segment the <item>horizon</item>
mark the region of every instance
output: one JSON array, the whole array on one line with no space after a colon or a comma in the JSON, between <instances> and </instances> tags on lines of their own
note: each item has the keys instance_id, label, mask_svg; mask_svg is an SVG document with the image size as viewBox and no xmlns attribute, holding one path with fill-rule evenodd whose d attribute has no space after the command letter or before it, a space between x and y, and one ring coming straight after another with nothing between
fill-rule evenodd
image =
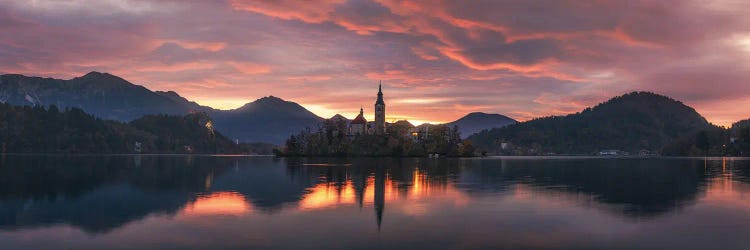
<instances>
[{"instance_id":1,"label":"horizon","mask_svg":"<svg viewBox=\"0 0 750 250\"><path fill-rule=\"evenodd\" d=\"M404 2L389 0L357 1L329 1L314 3L233 0L212 2L134 1L12 1L0 3L0 31L15 35L0 37L0 73L68 79L93 71L107 72L154 91L173 91L190 100L217 109L233 109L265 96L274 96L297 103L321 117L330 119L335 113L354 118L362 105L367 120L372 120L378 81L383 81L388 121L407 120L415 124L451 122L473 112L500 114L522 121L540 117L575 113L616 96L635 91L647 91L670 97L694 108L710 122L724 126L749 118L750 78L750 23L742 15L750 3L739 1L718 1L708 4L697 1L663 2L547 2L509 1L502 5L444 2Z\"/></svg>"},{"instance_id":2,"label":"horizon","mask_svg":"<svg viewBox=\"0 0 750 250\"><path fill-rule=\"evenodd\" d=\"M286 102L291 102L299 105L308 111L323 119L329 119L337 115L340 115L349 120L351 120L359 114L359 112L352 113L351 115L346 113L337 113L329 115L320 115L304 105L295 101L272 95L258 97L257 99L247 101L242 105L225 109L221 109L202 104L198 102L188 99L188 101L194 102L199 105L208 107L217 110L228 111L242 108L246 105L266 98L276 98ZM462 115L449 121L432 121L418 120L400 119L396 117L386 115L386 122L393 123L400 121L406 121L415 126L429 124L433 125L454 122L467 116L476 113L491 115L506 115L500 114L477 111L473 111ZM672 99L671 97L657 93L645 91L633 91L624 93L611 97L606 100L585 108L592 108L609 100L629 94L646 92ZM152 90L140 84L131 82L123 78L122 79L133 85L144 87L150 91L154 92L158 91L165 92L173 92L182 97L185 97L173 90ZM72 80L92 73L107 74L120 78L120 77L106 72L91 71L91 72L75 77L68 79L59 79L62 80ZM364 109L365 119L369 122L374 122L374 115L368 115L367 109ZM570 113L555 115L552 116L564 116L572 114L576 114L582 112L583 110ZM550 116L542 116L540 117L536 117L526 120L519 120L509 117L519 122L521 122ZM22 75L26 77L37 77L39 76ZM730 126L718 125L727 128L734 124L729 124ZM691 106L683 103L685 105L692 108ZM679 100L675 100L681 103L683 102Z\"/></svg>"}]
</instances>

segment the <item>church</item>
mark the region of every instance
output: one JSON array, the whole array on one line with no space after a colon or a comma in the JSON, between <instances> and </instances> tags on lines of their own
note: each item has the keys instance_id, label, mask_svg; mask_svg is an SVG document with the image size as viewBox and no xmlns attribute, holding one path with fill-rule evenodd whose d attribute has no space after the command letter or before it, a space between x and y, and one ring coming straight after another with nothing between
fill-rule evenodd
<instances>
[{"instance_id":1,"label":"church","mask_svg":"<svg viewBox=\"0 0 750 250\"><path fill-rule=\"evenodd\" d=\"M364 114L363 108L360 109L360 112L356 118L349 123L348 135L353 136L365 134L370 134L381 135L386 134L385 109L385 104L383 98L382 88L382 84L379 84L379 89L377 95L377 99L374 106L375 114L375 119L374 123L369 122L365 119Z\"/></svg>"}]
</instances>

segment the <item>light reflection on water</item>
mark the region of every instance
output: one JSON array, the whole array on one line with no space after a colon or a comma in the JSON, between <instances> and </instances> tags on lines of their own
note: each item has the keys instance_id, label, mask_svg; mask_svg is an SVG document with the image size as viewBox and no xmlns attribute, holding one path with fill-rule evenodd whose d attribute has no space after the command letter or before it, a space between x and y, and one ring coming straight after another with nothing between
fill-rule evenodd
<instances>
[{"instance_id":1,"label":"light reflection on water","mask_svg":"<svg viewBox=\"0 0 750 250\"><path fill-rule=\"evenodd\" d=\"M185 215L190 216L223 215L243 215L252 211L252 205L245 198L242 194L235 192L220 191L204 194L198 194L195 200L187 204L181 212Z\"/></svg>"},{"instance_id":2,"label":"light reflection on water","mask_svg":"<svg viewBox=\"0 0 750 250\"><path fill-rule=\"evenodd\" d=\"M743 249L750 245L746 236L750 231L750 160L725 158L689 159L514 158L460 159L280 159L269 157L137 156L85 157L38 156L3 156L0 170L0 249L73 248L77 249L190 248L502 248L618 248Z\"/></svg>"}]
</instances>

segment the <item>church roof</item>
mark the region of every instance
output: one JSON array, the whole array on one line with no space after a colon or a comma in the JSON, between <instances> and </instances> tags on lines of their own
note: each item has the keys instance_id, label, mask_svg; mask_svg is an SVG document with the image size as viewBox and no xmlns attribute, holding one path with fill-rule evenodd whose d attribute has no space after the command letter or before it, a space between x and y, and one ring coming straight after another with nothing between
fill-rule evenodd
<instances>
[{"instance_id":1,"label":"church roof","mask_svg":"<svg viewBox=\"0 0 750 250\"><path fill-rule=\"evenodd\" d=\"M359 114L355 119L351 121L351 124L366 124L367 122L368 121L364 118L363 114Z\"/></svg>"}]
</instances>

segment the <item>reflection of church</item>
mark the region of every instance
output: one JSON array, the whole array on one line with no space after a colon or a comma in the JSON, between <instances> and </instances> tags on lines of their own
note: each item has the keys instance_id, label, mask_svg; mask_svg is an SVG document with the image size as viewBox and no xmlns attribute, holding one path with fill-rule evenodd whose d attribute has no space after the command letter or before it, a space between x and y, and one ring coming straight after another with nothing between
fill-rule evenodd
<instances>
[{"instance_id":1,"label":"reflection of church","mask_svg":"<svg viewBox=\"0 0 750 250\"><path fill-rule=\"evenodd\" d=\"M410 205L418 203L426 205L444 201L463 203L468 199L461 191L450 185L449 178L443 177L458 174L450 170L441 172L444 176L432 179L426 169L421 169L415 166L423 164L415 159L393 161L389 160L367 160L351 161L343 160L324 167L300 167L304 162L288 162L290 169L294 169L296 176L304 176L303 179L317 181L300 199L298 208L304 210L327 209L336 208L347 209L351 205L358 205L360 209L369 208L374 209L374 219L379 231L385 218L386 204L390 205L397 213L408 207L411 215L427 214L428 210L415 209ZM346 162L352 165L337 165ZM317 164L316 160L307 164Z\"/></svg>"},{"instance_id":2,"label":"reflection of church","mask_svg":"<svg viewBox=\"0 0 750 250\"><path fill-rule=\"evenodd\" d=\"M383 100L382 85L381 83L377 96L377 99L374 106L375 110L375 122L370 124L364 117L363 110L361 107L360 112L356 118L349 123L348 134L351 135L374 134L380 135L386 133L385 112L385 104Z\"/></svg>"}]
</instances>

